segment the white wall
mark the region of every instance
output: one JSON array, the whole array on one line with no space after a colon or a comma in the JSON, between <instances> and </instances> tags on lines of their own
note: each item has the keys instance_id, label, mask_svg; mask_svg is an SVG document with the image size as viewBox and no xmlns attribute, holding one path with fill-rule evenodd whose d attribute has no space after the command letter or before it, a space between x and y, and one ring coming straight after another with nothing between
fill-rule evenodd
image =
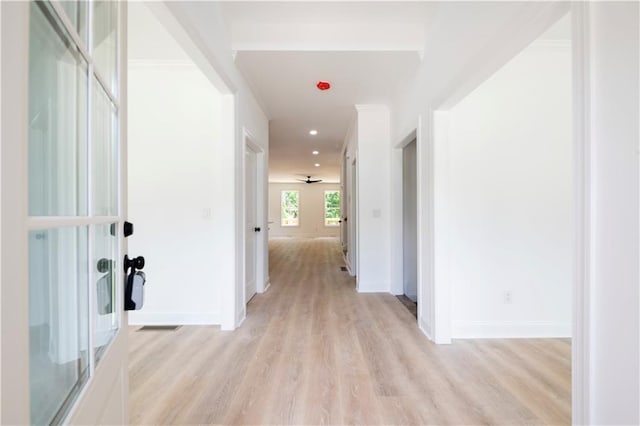
<instances>
[{"instance_id":1,"label":"white wall","mask_svg":"<svg viewBox=\"0 0 640 426\"><path fill-rule=\"evenodd\" d=\"M587 136L591 143L590 184L591 208L588 214L592 223L587 236L591 240L589 288L585 289L590 305L587 315L588 345L592 350L585 356L588 360L588 417L584 422L591 424L640 424L640 365L639 270L639 177L638 141L640 136L638 120L640 103L638 77L640 70L639 3L589 3L588 37L587 42L591 44L587 59L590 92L590 125L587 129Z\"/></svg>"},{"instance_id":2,"label":"white wall","mask_svg":"<svg viewBox=\"0 0 640 426\"><path fill-rule=\"evenodd\" d=\"M434 317L449 310L451 305L446 293L437 283L446 284L448 272L446 235L448 231L446 207L446 183L443 172L449 167L446 161L436 155L440 147L433 135L446 132L448 118L438 111L439 107L445 110L462 99L540 35L568 11L569 3L512 2L494 3L445 2L440 4L436 15L427 29L423 61L413 77L399 87L391 107L392 122L390 144L390 154L393 158L391 173L393 206L392 243L394 247L392 261L392 286L401 280L401 262L395 254L402 243L400 226L402 214L400 206L402 174L399 149L394 149L414 131L417 135L419 210L418 225L421 230L418 243L419 258L418 273L419 287L418 296L424 295L425 299L418 307L418 323L424 333L436 342L448 342L450 336L449 329L450 323L436 322ZM432 305L442 298L441 306ZM439 212L433 209L439 204Z\"/></svg>"},{"instance_id":3,"label":"white wall","mask_svg":"<svg viewBox=\"0 0 640 426\"><path fill-rule=\"evenodd\" d=\"M259 192L267 194L268 132L268 120L239 71L235 66L222 12L219 5L208 2L153 2L148 5L180 42L182 46L207 77L223 95L223 139L227 142L216 152L217 168L216 179L219 183L218 202L219 214L225 219L226 227L217 234L216 256L223 260L217 276L221 283L221 325L223 329L233 329L241 323L246 315L243 291L245 278L244 249L245 236L243 187L245 175L243 165L246 134L261 151L264 164L260 178L262 182ZM262 281L257 283L258 293L268 287L268 242L266 233L261 233L258 239L257 251L258 265L257 277ZM268 197L263 196L262 216L257 225L267 227ZM206 28L206 35L195 28Z\"/></svg>"},{"instance_id":4,"label":"white wall","mask_svg":"<svg viewBox=\"0 0 640 426\"><path fill-rule=\"evenodd\" d=\"M166 64L149 62L129 65L129 220L135 225L135 234L128 239L130 256L144 255L146 260L145 272L147 276L146 297L143 311L129 313L130 324L220 324L220 281L217 273L221 259L216 256L216 245L220 243L217 231L228 226L224 217L219 214L217 192L220 182L216 180L216 152L221 142L221 96L194 64Z\"/></svg>"},{"instance_id":5,"label":"white wall","mask_svg":"<svg viewBox=\"0 0 640 426\"><path fill-rule=\"evenodd\" d=\"M357 170L355 178L357 183L356 208L356 223L351 222L350 226L357 226L356 254L357 258L357 287L359 292L389 292L391 287L390 276L390 260L391 251L390 238L391 234L390 167L389 145L390 129L390 118L388 106L383 105L357 105L356 130L347 134L347 152L351 159L356 158Z\"/></svg>"},{"instance_id":6,"label":"white wall","mask_svg":"<svg viewBox=\"0 0 640 426\"><path fill-rule=\"evenodd\" d=\"M280 237L284 236L293 237L338 237L340 233L340 227L330 226L324 226L324 191L333 190L340 190L340 184L324 183L307 184L305 183L269 183L269 222L274 222L269 224L269 237ZM286 190L295 190L299 191L300 198L299 213L299 226L293 227L281 227L281 192Z\"/></svg>"},{"instance_id":7,"label":"white wall","mask_svg":"<svg viewBox=\"0 0 640 426\"><path fill-rule=\"evenodd\" d=\"M573 231L571 101L571 51L569 42L536 42L517 56L449 111L447 158L448 162L448 210L452 337L542 337L571 335L572 235ZM507 292L512 296L508 304L504 299Z\"/></svg>"}]
</instances>

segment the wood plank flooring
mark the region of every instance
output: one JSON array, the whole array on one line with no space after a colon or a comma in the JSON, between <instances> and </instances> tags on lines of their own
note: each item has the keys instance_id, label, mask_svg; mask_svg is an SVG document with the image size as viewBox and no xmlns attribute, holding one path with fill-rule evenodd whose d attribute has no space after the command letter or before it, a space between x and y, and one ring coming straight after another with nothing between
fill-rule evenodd
<instances>
[{"instance_id":1,"label":"wood plank flooring","mask_svg":"<svg viewBox=\"0 0 640 426\"><path fill-rule=\"evenodd\" d=\"M249 304L247 321L235 332L224 332L213 326L185 326L175 331L130 331L130 419L133 424L454 424L571 424L570 341L565 339L460 340L446 346L438 346L429 342L417 328L415 319L396 297L389 294L357 294L352 277L340 270L342 259L338 241L330 239L282 239L270 241L270 266L271 288L264 294L257 294Z\"/></svg>"}]
</instances>

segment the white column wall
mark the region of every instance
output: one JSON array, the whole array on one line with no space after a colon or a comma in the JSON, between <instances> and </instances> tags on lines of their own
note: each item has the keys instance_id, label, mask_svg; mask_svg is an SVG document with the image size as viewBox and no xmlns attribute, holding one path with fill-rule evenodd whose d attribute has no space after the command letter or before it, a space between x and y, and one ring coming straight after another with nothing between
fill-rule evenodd
<instances>
[{"instance_id":1,"label":"white column wall","mask_svg":"<svg viewBox=\"0 0 640 426\"><path fill-rule=\"evenodd\" d=\"M588 314L589 362L588 397L589 403L587 424L640 424L640 363L639 270L639 163L638 156L639 124L639 65L640 60L639 27L639 3L589 3L589 75L591 91L589 100L591 159L591 206L589 214L591 221L590 309Z\"/></svg>"},{"instance_id":2,"label":"white column wall","mask_svg":"<svg viewBox=\"0 0 640 426\"><path fill-rule=\"evenodd\" d=\"M390 117L388 107L383 105L357 105L357 183L358 187L357 206L357 220L358 292L390 292L391 266L391 202L390 193L391 179L390 172L391 162L389 146L390 142Z\"/></svg>"}]
</instances>

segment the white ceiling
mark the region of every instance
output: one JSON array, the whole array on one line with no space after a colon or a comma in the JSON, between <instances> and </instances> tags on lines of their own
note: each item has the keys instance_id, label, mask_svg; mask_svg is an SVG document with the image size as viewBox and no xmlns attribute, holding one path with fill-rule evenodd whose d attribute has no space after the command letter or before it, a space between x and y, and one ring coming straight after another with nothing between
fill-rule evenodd
<instances>
[{"instance_id":1,"label":"white ceiling","mask_svg":"<svg viewBox=\"0 0 640 426\"><path fill-rule=\"evenodd\" d=\"M467 74L481 75L501 64L486 63L485 56L500 58L508 53L508 49L501 50L504 40L516 38L517 44L534 39L542 33L535 25L527 26L530 22L543 22L563 7L564 3L531 2L343 1L230 1L226 2L188 2L172 3L172 8L190 16L203 40L230 45L235 54L235 61L270 120L269 169L270 181L289 182L308 175L330 182L339 181L339 160L343 141L357 104L378 103L390 104L394 99L397 86L411 84L418 70L430 73L424 88L435 101L452 87L475 83ZM546 36L553 39L566 37L566 20ZM212 39L211 25L225 26L226 40ZM320 93L314 86L318 80L331 81L332 90ZM223 21L206 21L212 10L222 10ZM315 137L307 134L312 127L320 133ZM478 67L484 67L482 72L470 72ZM319 150L321 155L313 156L312 150Z\"/></svg>"},{"instance_id":2,"label":"white ceiling","mask_svg":"<svg viewBox=\"0 0 640 426\"><path fill-rule=\"evenodd\" d=\"M339 164L342 145L356 104L381 103L389 102L399 82L409 77L420 61L416 52L238 52L235 62L245 75L256 95L264 106L270 119L269 138L269 173L271 182L286 182L309 175L331 182L339 182ZM332 86L330 90L320 92L315 85L320 80L329 81ZM318 130L318 135L313 136L308 133L312 129ZM320 151L320 155L311 155L314 150ZM313 167L318 162L321 167Z\"/></svg>"},{"instance_id":3,"label":"white ceiling","mask_svg":"<svg viewBox=\"0 0 640 426\"><path fill-rule=\"evenodd\" d=\"M270 119L269 144L269 178L271 182L291 182L309 175L327 182L340 182L339 162L344 139L357 104L389 103L399 83L409 78L417 70L424 41L426 25L435 5L422 2L230 2L223 5L232 47L237 53L235 61ZM328 81L333 85L329 91L319 91L315 86L319 80ZM317 136L308 135L311 128L319 131ZM311 154L316 149L320 155Z\"/></svg>"}]
</instances>

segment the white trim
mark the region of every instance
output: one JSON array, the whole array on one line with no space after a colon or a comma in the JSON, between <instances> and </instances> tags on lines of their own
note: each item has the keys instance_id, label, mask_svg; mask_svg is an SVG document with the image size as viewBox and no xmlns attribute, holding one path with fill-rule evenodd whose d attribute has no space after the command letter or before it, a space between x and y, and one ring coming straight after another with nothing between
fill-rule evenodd
<instances>
[{"instance_id":1,"label":"white trim","mask_svg":"<svg viewBox=\"0 0 640 426\"><path fill-rule=\"evenodd\" d=\"M221 317L220 320L222 330L234 330L236 327L236 294L240 285L244 285L240 269L241 265L241 256L238 252L239 231L238 224L238 214L242 214L237 204L240 197L237 194L238 190L237 185L238 173L234 173L229 176L230 181L229 183L234 189L234 208L233 223L229 224L234 228L234 237L229 248L227 249L234 253L233 278L228 279L221 283L220 294ZM222 120L221 139L225 141L225 145L231 147L235 150L238 145L236 136L237 110L236 100L234 95L222 95L221 100L221 110ZM234 150L234 159L238 154Z\"/></svg>"},{"instance_id":2,"label":"white trim","mask_svg":"<svg viewBox=\"0 0 640 426\"><path fill-rule=\"evenodd\" d=\"M416 171L417 211L416 216L417 236L417 251L416 255L417 263L416 287L417 287L416 300L425 303L424 296L424 288L423 283L428 275L430 268L425 268L421 259L427 259L427 265L431 264L429 257L432 253L429 249L432 232L429 228L429 222L424 220L421 215L427 214L427 220L431 217L430 209L431 203L431 183L433 179L429 175L432 169L429 157L426 162L422 160L425 155L430 157L430 145L425 139L425 133L421 116L419 116L415 133L416 149ZM419 327L421 328L424 322L423 313L423 306L419 306L417 310L416 319ZM431 333L429 326L429 337ZM426 197L424 192L426 190Z\"/></svg>"},{"instance_id":3,"label":"white trim","mask_svg":"<svg viewBox=\"0 0 640 426\"><path fill-rule=\"evenodd\" d=\"M115 223L124 219L118 216L96 216L94 217L29 217L26 222L28 230L41 230L55 228L80 226L101 225Z\"/></svg>"},{"instance_id":4,"label":"white trim","mask_svg":"<svg viewBox=\"0 0 640 426\"><path fill-rule=\"evenodd\" d=\"M418 224L417 231L420 236L420 222L419 218L421 201L420 198L420 175L419 171L420 165L419 157L420 149L417 139L419 122L414 129L408 132L404 138L391 149L391 206L390 210L391 220L391 260L390 271L391 277L390 292L395 295L400 295L404 293L403 282L403 222L404 218L403 189L403 149L416 139L417 193ZM418 238L417 259L420 259L420 238ZM421 267L419 260L418 263L418 284L420 280L419 276Z\"/></svg>"},{"instance_id":5,"label":"white trim","mask_svg":"<svg viewBox=\"0 0 640 426\"><path fill-rule=\"evenodd\" d=\"M159 68L166 69L180 69L178 70L191 69L202 72L194 62L190 60L171 60L149 59L128 59L128 69L151 69L155 70Z\"/></svg>"},{"instance_id":6,"label":"white trim","mask_svg":"<svg viewBox=\"0 0 640 426\"><path fill-rule=\"evenodd\" d=\"M590 388L589 378L590 362L590 285L592 249L590 238L592 225L590 215L591 207L590 180L591 170L590 147L590 65L589 3L573 2L571 6L572 22L572 39L573 121L574 221L573 325L572 342L572 417L574 424L589 424Z\"/></svg>"},{"instance_id":7,"label":"white trim","mask_svg":"<svg viewBox=\"0 0 640 426\"><path fill-rule=\"evenodd\" d=\"M311 233L297 233L294 235L275 235L270 237L269 240L286 239L297 238L304 239L302 238L311 239L323 238L326 239L335 239L339 240L340 236L338 235L320 235L316 232ZM326 227L335 231L337 227ZM292 227L286 227L287 229Z\"/></svg>"},{"instance_id":8,"label":"white trim","mask_svg":"<svg viewBox=\"0 0 640 426\"><path fill-rule=\"evenodd\" d=\"M1 289L1 367L1 424L28 424L30 417L29 372L28 262L26 218L27 214L27 164L28 136L27 132L28 114L28 80L29 14L30 2L1 2L2 12L1 30L2 106L1 182L0 195L2 211L2 238L1 242L2 252L0 275Z\"/></svg>"},{"instance_id":9,"label":"white trim","mask_svg":"<svg viewBox=\"0 0 640 426\"><path fill-rule=\"evenodd\" d=\"M454 321L452 327L452 338L556 338L567 338L571 337L571 323L544 321Z\"/></svg>"},{"instance_id":10,"label":"white trim","mask_svg":"<svg viewBox=\"0 0 640 426\"><path fill-rule=\"evenodd\" d=\"M358 283L358 287L357 289L358 293L389 293L389 283L384 281L364 281L359 279Z\"/></svg>"},{"instance_id":11,"label":"white trim","mask_svg":"<svg viewBox=\"0 0 640 426\"><path fill-rule=\"evenodd\" d=\"M220 325L220 312L157 312L142 310L137 312L135 318L129 321L129 325L133 326L144 325Z\"/></svg>"},{"instance_id":12,"label":"white trim","mask_svg":"<svg viewBox=\"0 0 640 426\"><path fill-rule=\"evenodd\" d=\"M246 306L249 302L246 298L246 239L248 230L246 228L246 190L247 186L246 177L246 154L251 151L255 156L254 208L256 209L254 226L261 228L261 232L257 235L254 233L255 238L254 253L254 278L256 285L256 293L260 293L264 284L265 268L265 240L264 236L267 232L265 208L264 208L266 196L264 193L265 171L265 167L264 150L255 141L253 134L244 126L242 132L243 147L242 160L242 230L241 234L242 254L242 291L244 306L245 317L246 315ZM239 327L241 322L237 322Z\"/></svg>"},{"instance_id":13,"label":"white trim","mask_svg":"<svg viewBox=\"0 0 640 426\"><path fill-rule=\"evenodd\" d=\"M435 342L445 344L451 343L451 310L450 255L449 220L449 151L448 147L449 111L433 111L432 123L433 165L433 209L432 214L433 228L433 284L431 288L432 312L432 329Z\"/></svg>"},{"instance_id":14,"label":"white trim","mask_svg":"<svg viewBox=\"0 0 640 426\"><path fill-rule=\"evenodd\" d=\"M434 341L433 335L432 332L430 325L426 323L423 319L418 319L418 324L419 328L422 332L429 340Z\"/></svg>"}]
</instances>

